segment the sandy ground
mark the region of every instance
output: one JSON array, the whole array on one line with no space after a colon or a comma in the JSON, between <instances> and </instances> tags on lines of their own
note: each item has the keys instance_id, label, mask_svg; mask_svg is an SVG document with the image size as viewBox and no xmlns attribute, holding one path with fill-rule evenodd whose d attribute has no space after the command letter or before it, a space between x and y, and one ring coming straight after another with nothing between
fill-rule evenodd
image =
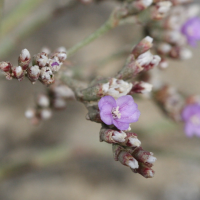
<instances>
[{"instance_id":1,"label":"sandy ground","mask_svg":"<svg viewBox=\"0 0 200 200\"><path fill-rule=\"evenodd\" d=\"M24 117L24 110L33 104L34 94L40 91L44 91L44 87L39 83L32 85L27 81L22 82L1 80L0 89L0 163L8 163L30 157L43 151L44 149L62 145L83 149L83 153L78 152L75 156L63 162L30 171L23 171L19 174L8 178L0 182L0 200L77 200L81 199L94 200L131 200L200 200L200 194L200 152L200 138L187 139L184 134L182 125L175 124L164 117L159 109L149 100L137 101L142 114L139 122L132 127L138 134L145 149L155 152L157 159L154 169L156 173L155 178L147 180L140 176L132 173L129 169L114 161L112 157L111 146L105 143L100 143L98 136L100 125L85 120L86 110L82 104L70 101L66 110L54 113L53 118L37 127L32 127ZM44 45L54 49L59 46L70 47L98 28L106 19L115 4L106 2L100 5L80 6L45 25L39 30L21 42L7 58L12 62L17 64L17 57L22 48L28 48L32 54L37 53ZM133 37L140 38L139 27L129 25L117 28L78 52L71 60L75 63L80 64L90 63L90 65L96 60L103 58L127 44L133 44ZM176 86L187 94L199 93L200 75L199 60L199 48L193 50L194 56L192 60L181 62L171 61L168 69L161 74L164 81ZM122 66L125 58L112 63L105 69L100 69L99 73L103 75L112 74ZM6 0L6 13L21 0ZM47 1L47 7L55 6L55 1Z\"/></svg>"}]
</instances>

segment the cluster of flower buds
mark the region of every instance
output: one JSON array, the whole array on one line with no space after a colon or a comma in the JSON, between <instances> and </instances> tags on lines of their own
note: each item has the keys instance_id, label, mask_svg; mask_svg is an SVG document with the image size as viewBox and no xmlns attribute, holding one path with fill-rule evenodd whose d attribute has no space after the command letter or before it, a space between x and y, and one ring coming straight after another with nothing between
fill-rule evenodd
<instances>
[{"instance_id":1,"label":"cluster of flower buds","mask_svg":"<svg viewBox=\"0 0 200 200\"><path fill-rule=\"evenodd\" d=\"M32 63L31 65L31 56L28 50L26 49L22 50L22 51L18 59L18 66L14 66L9 62L0 62L0 69L4 72L7 79L10 80L13 78L18 79L16 80L22 81L25 75L32 83L34 83L38 80L43 83L43 84L48 85L52 84L55 80L54 77L54 73L58 71L62 65L65 59L67 58L66 49L61 47L54 53L49 55L45 52L38 53L37 55L33 56Z\"/></svg>"},{"instance_id":2,"label":"cluster of flower buds","mask_svg":"<svg viewBox=\"0 0 200 200\"><path fill-rule=\"evenodd\" d=\"M115 161L120 161L121 163L122 164L131 168L131 169L134 173L138 173L144 177L147 178L151 178L153 177L155 173L153 169L151 168L156 160L156 157L154 157L152 152L145 151L139 144L139 146L131 147L128 146L128 147L117 144L113 144L113 156Z\"/></svg>"},{"instance_id":3,"label":"cluster of flower buds","mask_svg":"<svg viewBox=\"0 0 200 200\"><path fill-rule=\"evenodd\" d=\"M11 80L13 78L18 79L16 80L22 81L25 75L31 61L31 56L28 50L27 49L23 49L18 59L18 66L14 66L9 62L0 62L0 68L4 73L6 77L6 79Z\"/></svg>"},{"instance_id":4,"label":"cluster of flower buds","mask_svg":"<svg viewBox=\"0 0 200 200\"><path fill-rule=\"evenodd\" d=\"M185 104L185 100L183 96L173 87L167 85L165 86L164 86L155 92L154 97L157 102L165 113L174 120L176 121L180 121L182 120L181 113L183 108Z\"/></svg>"},{"instance_id":5,"label":"cluster of flower buds","mask_svg":"<svg viewBox=\"0 0 200 200\"><path fill-rule=\"evenodd\" d=\"M43 120L47 120L52 117L52 112L54 109L59 110L65 109L66 108L67 100L73 100L75 99L74 92L67 86L59 82L55 82L55 84L51 85L48 89L48 93L46 94L38 94L36 98L35 105L36 103L35 108L26 109L28 110L25 113L26 118L30 119L31 123L31 124L36 125L41 121Z\"/></svg>"},{"instance_id":6,"label":"cluster of flower buds","mask_svg":"<svg viewBox=\"0 0 200 200\"><path fill-rule=\"evenodd\" d=\"M153 40L151 37L147 36L141 42L135 46L131 54L127 60L125 65L122 69L117 75L116 78L126 80L135 77L141 72L149 71L151 69L155 67L160 63L161 59L158 55L153 55L150 51L151 47L152 49L153 43L152 45Z\"/></svg>"},{"instance_id":7,"label":"cluster of flower buds","mask_svg":"<svg viewBox=\"0 0 200 200\"><path fill-rule=\"evenodd\" d=\"M101 128L100 133L100 142L105 142L113 145L113 153L114 159L115 161L119 161L124 165L130 167L133 172L138 173L145 177L146 178L151 178L153 177L155 172L151 169L151 168L156 160L156 159L153 155L153 153L145 151L142 149L140 140L138 139L136 134L131 132L124 131L120 131L116 129L111 129L105 126Z\"/></svg>"},{"instance_id":8,"label":"cluster of flower buds","mask_svg":"<svg viewBox=\"0 0 200 200\"><path fill-rule=\"evenodd\" d=\"M196 45L197 40L200 40L200 31L199 33L200 25L200 18L198 17L200 9L199 5L186 5L192 1L188 0L171 0L173 5L169 12L167 17L162 20L158 22L152 21L147 25L147 29L150 34L157 42L155 48L158 54L162 57L162 61L160 67L163 69L167 67L166 56L175 59L179 59L183 60L192 58L192 53L189 49L185 47L187 43L192 46ZM164 2L159 2L162 3Z\"/></svg>"}]
</instances>

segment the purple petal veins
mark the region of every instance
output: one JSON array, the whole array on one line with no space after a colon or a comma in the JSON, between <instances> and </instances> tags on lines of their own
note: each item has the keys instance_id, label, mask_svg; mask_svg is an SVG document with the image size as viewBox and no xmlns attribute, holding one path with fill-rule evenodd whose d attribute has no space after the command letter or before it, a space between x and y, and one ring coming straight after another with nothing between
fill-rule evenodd
<instances>
[{"instance_id":1,"label":"purple petal veins","mask_svg":"<svg viewBox=\"0 0 200 200\"><path fill-rule=\"evenodd\" d=\"M140 114L140 112L137 105L134 101L132 97L133 96L127 95L121 97L116 100L111 96L106 96L102 97L98 104L100 112L100 116L103 122L108 125L114 124L119 130L126 130L130 127L129 126L130 123L138 121Z\"/></svg>"},{"instance_id":2,"label":"purple petal veins","mask_svg":"<svg viewBox=\"0 0 200 200\"><path fill-rule=\"evenodd\" d=\"M191 136L195 135L199 137L200 137L200 105L198 104L190 104L185 107L182 112L182 118L185 123L185 132L188 137L193 137Z\"/></svg>"}]
</instances>

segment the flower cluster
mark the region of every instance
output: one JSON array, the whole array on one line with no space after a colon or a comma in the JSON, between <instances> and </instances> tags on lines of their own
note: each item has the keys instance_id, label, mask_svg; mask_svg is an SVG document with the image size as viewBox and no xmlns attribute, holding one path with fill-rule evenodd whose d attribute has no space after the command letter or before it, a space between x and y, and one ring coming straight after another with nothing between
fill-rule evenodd
<instances>
[{"instance_id":1,"label":"flower cluster","mask_svg":"<svg viewBox=\"0 0 200 200\"><path fill-rule=\"evenodd\" d=\"M33 56L32 63L31 65L31 56L28 50L26 49L22 50L22 51L18 59L18 66L14 66L9 62L0 62L0 68L4 73L7 79L10 80L13 78L18 79L16 80L22 81L25 76L33 83L34 83L38 80L43 83L43 84L48 85L52 84L55 80L54 75L54 73L58 71L67 57L66 50L66 49L62 47L57 49L58 50L54 53L49 55L48 53L44 52L38 53L37 55Z\"/></svg>"},{"instance_id":2,"label":"flower cluster","mask_svg":"<svg viewBox=\"0 0 200 200\"><path fill-rule=\"evenodd\" d=\"M173 2L173 6L170 10L167 17L160 21L156 22L151 21L147 26L148 31L151 36L155 38L157 42L155 48L158 54L162 57L162 61L160 67L163 69L167 67L168 65L166 61L166 57L177 59L182 59L180 60L188 59L192 57L192 53L189 49L185 47L187 43L192 46L195 46L197 40L200 40L200 20L197 16L200 10L198 5L191 5L187 6L181 5L176 6L177 2ZM184 1L181 1L177 4L188 3Z\"/></svg>"},{"instance_id":3,"label":"flower cluster","mask_svg":"<svg viewBox=\"0 0 200 200\"><path fill-rule=\"evenodd\" d=\"M134 173L138 173L145 177L146 178L151 178L153 177L155 172L151 169L151 168L156 160L156 158L154 157L152 152L144 151L142 147L141 148L141 143L136 134L131 132L121 131L113 129L109 129L109 128L105 126L101 128L100 135L100 141L103 142L103 141L107 143L112 144L113 150L113 156L115 161L120 161L120 163L130 168Z\"/></svg>"},{"instance_id":4,"label":"flower cluster","mask_svg":"<svg viewBox=\"0 0 200 200\"><path fill-rule=\"evenodd\" d=\"M151 168L156 159L152 153L144 151L141 147L141 143L138 139L136 134L131 132L131 123L138 121L140 114L138 107L131 95L136 94L146 94L152 91L152 85L147 82L134 80L142 73L145 73L158 65L160 61L160 57L151 53L150 50L152 47L153 38L147 36L135 46L123 67L114 78L99 79L93 82L91 86L81 91L81 95L80 97L84 102L88 110L88 113L86 119L103 124L100 133L100 141L103 141L113 145L114 160L119 160L122 164L130 167L134 173L136 172L147 178L153 178L154 172Z\"/></svg>"},{"instance_id":5,"label":"flower cluster","mask_svg":"<svg viewBox=\"0 0 200 200\"><path fill-rule=\"evenodd\" d=\"M56 80L54 74L59 71L67 56L66 50L62 48L51 54L48 49L44 49L39 53L33 56L31 65L31 55L27 49L22 50L18 60L18 66L14 68L10 62L1 62L0 67L8 80L14 78L20 81L26 76L33 84L38 80L48 87L46 94L39 94L36 99L36 106L26 111L25 116L30 119L32 124L37 124L42 120L49 119L52 115L52 109L65 109L67 100L71 99L75 99L83 103L88 110L86 119L101 124L100 137L100 141L112 144L114 159L124 165L130 167L133 172L138 173L147 178L152 178L155 172L151 169L156 159L151 152L145 151L141 146L141 142L138 138L137 134L131 131L131 123L137 122L140 116L140 112L137 105L134 101L133 97L139 94L146 95L156 102L166 115L176 121L185 121L185 131L188 136L196 135L200 137L200 97L197 102L194 97L188 100L172 86L166 85L157 79L158 65L160 70L168 67L167 57L179 59L186 59L191 58L192 52L185 47L187 43L194 46L200 38L200 20L197 16L199 11L199 7L192 5L184 6L192 0L117 0L119 5L114 11L108 21L103 28L111 28L129 19L139 22L144 25L142 32L150 34L135 45L125 63L118 73L112 77L103 78L99 77L95 79L90 83L83 83L67 73L60 73ZM104 0L78 0L85 5L94 2L100 2ZM103 29L101 27L100 31L92 35L92 40L96 37L100 36ZM151 49L154 48L157 55L152 54ZM70 52L76 51L76 45ZM153 47L153 38L155 38L156 42ZM85 40L87 41L91 40L91 36Z\"/></svg>"}]
</instances>

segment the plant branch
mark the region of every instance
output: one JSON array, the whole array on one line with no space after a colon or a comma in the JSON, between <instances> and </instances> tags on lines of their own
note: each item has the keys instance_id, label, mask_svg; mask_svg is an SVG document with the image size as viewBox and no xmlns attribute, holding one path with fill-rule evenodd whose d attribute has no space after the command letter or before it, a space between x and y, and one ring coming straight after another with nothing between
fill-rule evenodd
<instances>
[{"instance_id":1,"label":"plant branch","mask_svg":"<svg viewBox=\"0 0 200 200\"><path fill-rule=\"evenodd\" d=\"M117 9L115 9L112 13L107 21L98 29L93 33L74 46L69 49L68 51L68 55L69 57L71 56L79 50L93 41L106 33L112 29L120 25L127 24L146 23L148 20L149 22L149 9L146 10L136 15L129 16L123 17L123 10Z\"/></svg>"}]
</instances>

